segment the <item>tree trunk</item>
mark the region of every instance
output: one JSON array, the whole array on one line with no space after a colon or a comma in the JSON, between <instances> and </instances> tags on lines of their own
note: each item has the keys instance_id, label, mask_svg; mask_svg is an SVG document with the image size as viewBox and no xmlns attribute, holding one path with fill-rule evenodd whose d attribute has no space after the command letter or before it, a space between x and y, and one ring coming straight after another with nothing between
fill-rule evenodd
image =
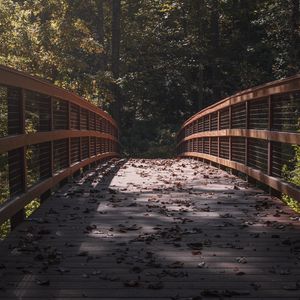
<instances>
[{"instance_id":1,"label":"tree trunk","mask_svg":"<svg viewBox=\"0 0 300 300\"><path fill-rule=\"evenodd\" d=\"M104 0L96 0L97 12L98 16L97 29L98 40L103 46L104 44Z\"/></svg>"},{"instance_id":2,"label":"tree trunk","mask_svg":"<svg viewBox=\"0 0 300 300\"><path fill-rule=\"evenodd\" d=\"M212 2L211 23L211 49L212 47L211 56L212 54L211 67L212 73L211 84L213 93L212 96L214 102L220 99L220 90L218 68L219 53L220 43L220 38L219 21L220 17L219 6L219 0L213 0Z\"/></svg>"},{"instance_id":3,"label":"tree trunk","mask_svg":"<svg viewBox=\"0 0 300 300\"><path fill-rule=\"evenodd\" d=\"M205 9L204 0L192 0L191 3L192 17L192 21L196 26L195 32L197 37L197 41L199 52L197 56L198 64L198 71L197 69L198 76L198 80L197 84L198 90L198 94L196 99L193 99L195 113L203 108L204 108L204 55L203 51L204 45L204 28L203 21L205 13L204 10Z\"/></svg>"},{"instance_id":4,"label":"tree trunk","mask_svg":"<svg viewBox=\"0 0 300 300\"><path fill-rule=\"evenodd\" d=\"M121 0L112 0L112 57L111 68L114 79L117 80L120 75L120 53L121 31ZM122 103L121 102L121 94L118 86L115 82L113 85L113 91L115 99L113 106L113 115L118 124L120 124L121 110Z\"/></svg>"},{"instance_id":5,"label":"tree trunk","mask_svg":"<svg viewBox=\"0 0 300 300\"><path fill-rule=\"evenodd\" d=\"M104 4L105 0L95 0L96 11L97 13L96 28L96 32L97 40L101 45L103 49L103 52L99 53L97 61L95 62L95 66L96 72L103 73L101 72L107 71L108 62L107 51L108 47L105 44L105 32L104 27L105 29L104 8ZM102 105L101 96L99 96L98 101L98 106L101 107ZM98 83L100 89L106 86L101 82Z\"/></svg>"},{"instance_id":6,"label":"tree trunk","mask_svg":"<svg viewBox=\"0 0 300 300\"><path fill-rule=\"evenodd\" d=\"M120 26L121 10L121 4L120 0L112 0L112 7L113 5L112 14L112 72L115 79L119 77L119 70L120 52L120 48L121 30Z\"/></svg>"},{"instance_id":7,"label":"tree trunk","mask_svg":"<svg viewBox=\"0 0 300 300\"><path fill-rule=\"evenodd\" d=\"M292 0L292 4L291 25L291 39L290 60L290 70L291 74L289 75L293 75L297 72L299 72L300 62L299 64L300 56L300 52L299 48L300 40L300 0Z\"/></svg>"}]
</instances>

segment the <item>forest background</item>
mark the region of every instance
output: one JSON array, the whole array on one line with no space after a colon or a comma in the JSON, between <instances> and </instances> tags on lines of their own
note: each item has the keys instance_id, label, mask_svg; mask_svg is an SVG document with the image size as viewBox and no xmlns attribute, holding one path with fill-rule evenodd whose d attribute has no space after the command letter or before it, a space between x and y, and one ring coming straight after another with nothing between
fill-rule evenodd
<instances>
[{"instance_id":1,"label":"forest background","mask_svg":"<svg viewBox=\"0 0 300 300\"><path fill-rule=\"evenodd\" d=\"M119 123L121 130L121 143L125 154L134 157L168 157L174 154L175 134L185 119L205 107L236 92L253 86L299 73L300 61L299 0L84 0L0 0L0 63L40 76L55 84L74 91L112 114Z\"/></svg>"}]
</instances>

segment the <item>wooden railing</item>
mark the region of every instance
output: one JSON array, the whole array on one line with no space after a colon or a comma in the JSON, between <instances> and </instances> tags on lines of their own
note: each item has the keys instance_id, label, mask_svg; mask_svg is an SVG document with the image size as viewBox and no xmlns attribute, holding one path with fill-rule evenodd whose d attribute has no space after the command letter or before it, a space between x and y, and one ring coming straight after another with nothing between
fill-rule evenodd
<instances>
[{"instance_id":1,"label":"wooden railing","mask_svg":"<svg viewBox=\"0 0 300 300\"><path fill-rule=\"evenodd\" d=\"M181 157L189 157L202 159L239 171L279 192L290 196L300 201L300 187L294 184L289 183L285 170L294 170L297 159L297 145L300 145L300 76L298 75L287 79L276 81L262 86L247 90L225 99L201 111L193 116L184 123L177 136L177 154Z\"/></svg>"},{"instance_id":2,"label":"wooden railing","mask_svg":"<svg viewBox=\"0 0 300 300\"><path fill-rule=\"evenodd\" d=\"M50 190L64 179L83 168L88 166L98 161L119 156L118 128L111 116L87 101L74 94L42 80L0 65L0 201L0 224L10 219L13 228L24 218L24 207L32 200L38 197L44 198L48 195Z\"/></svg>"}]
</instances>

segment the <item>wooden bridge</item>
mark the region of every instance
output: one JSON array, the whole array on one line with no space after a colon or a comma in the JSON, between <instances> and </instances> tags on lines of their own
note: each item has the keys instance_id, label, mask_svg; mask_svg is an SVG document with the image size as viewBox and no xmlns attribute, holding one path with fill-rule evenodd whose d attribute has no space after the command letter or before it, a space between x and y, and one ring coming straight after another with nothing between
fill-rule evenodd
<instances>
[{"instance_id":1,"label":"wooden bridge","mask_svg":"<svg viewBox=\"0 0 300 300\"><path fill-rule=\"evenodd\" d=\"M187 121L178 134L177 158L170 160L127 160L119 158L118 127L110 116L78 96L51 85L44 81L5 67L0 67L1 158L0 185L2 203L0 207L0 222L13 229L0 246L0 299L192 299L300 299L300 217L275 196L288 195L300 201L300 188L286 177L287 171L297 168L297 147L300 143L298 130L300 113L300 76L272 83L237 94L200 112ZM26 205L38 197L42 205L29 217L25 216Z\"/></svg>"}]
</instances>

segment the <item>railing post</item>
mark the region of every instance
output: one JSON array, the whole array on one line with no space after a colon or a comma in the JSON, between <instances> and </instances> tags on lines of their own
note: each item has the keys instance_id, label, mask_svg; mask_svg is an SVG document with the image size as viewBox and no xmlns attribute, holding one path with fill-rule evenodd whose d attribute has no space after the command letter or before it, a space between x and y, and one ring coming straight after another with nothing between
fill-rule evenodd
<instances>
[{"instance_id":1,"label":"railing post","mask_svg":"<svg viewBox=\"0 0 300 300\"><path fill-rule=\"evenodd\" d=\"M229 129L228 127L229 130L232 129L232 105L230 105L229 108L229 125L228 123Z\"/></svg>"},{"instance_id":2,"label":"railing post","mask_svg":"<svg viewBox=\"0 0 300 300\"><path fill-rule=\"evenodd\" d=\"M50 158L49 156L50 162L50 171L49 173L51 177L54 175L54 160L53 149L54 151L53 141L50 141L50 150L49 148L50 154ZM50 126L49 130L52 131L54 130L54 116L53 111L54 101L53 97L50 97L50 113L49 111L50 117ZM42 203L51 196L52 191L50 189L40 195L40 202Z\"/></svg>"},{"instance_id":3,"label":"railing post","mask_svg":"<svg viewBox=\"0 0 300 300\"><path fill-rule=\"evenodd\" d=\"M72 165L71 164L71 139L69 136L68 141L68 166ZM68 130L71 130L71 105L69 101L68 102Z\"/></svg>"},{"instance_id":4,"label":"railing post","mask_svg":"<svg viewBox=\"0 0 300 300\"><path fill-rule=\"evenodd\" d=\"M269 140L268 143L268 175L270 176L274 175L272 174L273 154L273 142ZM268 98L268 130L271 131L272 131L273 123L273 112L272 101L272 97L271 94ZM269 194L275 196L279 198L281 198L281 193L269 187Z\"/></svg>"},{"instance_id":5,"label":"railing post","mask_svg":"<svg viewBox=\"0 0 300 300\"><path fill-rule=\"evenodd\" d=\"M19 149L20 153L21 160L20 161L21 178L22 182L20 183L22 187L21 188L24 193L26 193L27 189L27 176L26 155L26 146L23 147ZM21 134L25 134L26 125L25 124L25 93L24 89L21 89L20 92L19 97L19 101L20 131ZM11 224L11 228L12 230L20 224L25 218L25 209L23 208L17 212L14 216L12 216L10 220Z\"/></svg>"},{"instance_id":6,"label":"railing post","mask_svg":"<svg viewBox=\"0 0 300 300\"><path fill-rule=\"evenodd\" d=\"M249 144L249 140L247 136L245 138L245 165L248 166L248 162ZM245 105L246 113L246 130L249 129L249 101L246 101ZM247 176L247 182L253 184L255 184L255 180L248 175Z\"/></svg>"},{"instance_id":7,"label":"railing post","mask_svg":"<svg viewBox=\"0 0 300 300\"><path fill-rule=\"evenodd\" d=\"M90 114L88 110L87 112L87 129L89 132L90 128Z\"/></svg>"},{"instance_id":8,"label":"railing post","mask_svg":"<svg viewBox=\"0 0 300 300\"><path fill-rule=\"evenodd\" d=\"M82 137L79 137L79 161L83 160L82 159ZM81 119L82 109L79 105L79 122L78 126L79 124L78 128L79 126L78 130L81 130Z\"/></svg>"},{"instance_id":9,"label":"railing post","mask_svg":"<svg viewBox=\"0 0 300 300\"><path fill-rule=\"evenodd\" d=\"M232 160L232 136L229 136L229 160ZM232 127L232 107L230 104L229 109L229 131Z\"/></svg>"},{"instance_id":10,"label":"railing post","mask_svg":"<svg viewBox=\"0 0 300 300\"><path fill-rule=\"evenodd\" d=\"M229 140L229 160L232 161L232 138L230 135Z\"/></svg>"},{"instance_id":11,"label":"railing post","mask_svg":"<svg viewBox=\"0 0 300 300\"><path fill-rule=\"evenodd\" d=\"M220 110L218 110L217 115L217 129L219 132L220 128ZM217 139L218 139L217 145L218 143L218 148L217 152L218 150L217 154L219 158L220 156L220 138L219 135Z\"/></svg>"},{"instance_id":12,"label":"railing post","mask_svg":"<svg viewBox=\"0 0 300 300\"><path fill-rule=\"evenodd\" d=\"M80 137L79 138L79 161L83 160L82 159L82 144L83 146L82 139L84 138Z\"/></svg>"},{"instance_id":13,"label":"railing post","mask_svg":"<svg viewBox=\"0 0 300 300\"><path fill-rule=\"evenodd\" d=\"M208 131L211 131L211 124L212 126L211 117L213 115L209 114L208 119L209 124L208 125L208 129L209 127ZM211 155L211 143L212 145L211 140L213 138L209 137L208 140L208 142L209 146L208 144L209 155Z\"/></svg>"},{"instance_id":14,"label":"railing post","mask_svg":"<svg viewBox=\"0 0 300 300\"><path fill-rule=\"evenodd\" d=\"M269 139L268 144L268 175L271 176L272 174L272 143ZM268 98L268 131L271 131L272 127L272 98L270 95Z\"/></svg>"},{"instance_id":15,"label":"railing post","mask_svg":"<svg viewBox=\"0 0 300 300\"><path fill-rule=\"evenodd\" d=\"M246 122L245 126L246 130L249 129L249 102L247 101L245 102L246 118ZM245 137L245 164L247 167L248 163L248 137Z\"/></svg>"},{"instance_id":16,"label":"railing post","mask_svg":"<svg viewBox=\"0 0 300 300\"><path fill-rule=\"evenodd\" d=\"M90 146L91 144L91 137L89 132L88 139L88 158L92 157L91 156ZM90 113L91 112L87 111L87 130L90 131Z\"/></svg>"}]
</instances>

